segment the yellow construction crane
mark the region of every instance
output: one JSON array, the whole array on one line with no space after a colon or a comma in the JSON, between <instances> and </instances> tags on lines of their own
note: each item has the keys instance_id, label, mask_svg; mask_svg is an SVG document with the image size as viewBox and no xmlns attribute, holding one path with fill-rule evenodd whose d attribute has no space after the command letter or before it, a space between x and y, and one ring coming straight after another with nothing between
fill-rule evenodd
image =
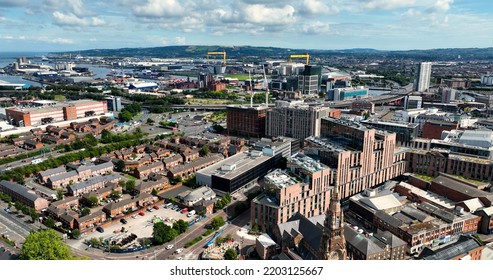
<instances>
[{"instance_id":1,"label":"yellow construction crane","mask_svg":"<svg viewBox=\"0 0 493 280\"><path fill-rule=\"evenodd\" d=\"M309 63L309 59L310 55L307 53L305 54L292 54L289 56L289 60L290 62L292 58L306 58L306 65L310 64Z\"/></svg>"},{"instance_id":2,"label":"yellow construction crane","mask_svg":"<svg viewBox=\"0 0 493 280\"><path fill-rule=\"evenodd\" d=\"M223 65L226 66L226 52L222 51L224 52L207 52L207 62L209 59L209 55L223 55Z\"/></svg>"}]
</instances>

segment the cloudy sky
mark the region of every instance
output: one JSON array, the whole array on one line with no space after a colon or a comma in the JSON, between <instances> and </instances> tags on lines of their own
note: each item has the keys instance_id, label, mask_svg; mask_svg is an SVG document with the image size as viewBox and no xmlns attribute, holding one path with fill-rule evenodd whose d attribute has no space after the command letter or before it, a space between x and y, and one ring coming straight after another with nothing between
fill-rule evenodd
<instances>
[{"instance_id":1,"label":"cloudy sky","mask_svg":"<svg viewBox=\"0 0 493 280\"><path fill-rule=\"evenodd\" d=\"M117 0L110 1L84 0L0 0L0 51L53 51L80 50L98 48L149 47L175 45L208 45L213 44L266 46L319 49L372 48L384 50L400 50L457 47L493 47L493 7L491 0L266 0Z\"/></svg>"}]
</instances>

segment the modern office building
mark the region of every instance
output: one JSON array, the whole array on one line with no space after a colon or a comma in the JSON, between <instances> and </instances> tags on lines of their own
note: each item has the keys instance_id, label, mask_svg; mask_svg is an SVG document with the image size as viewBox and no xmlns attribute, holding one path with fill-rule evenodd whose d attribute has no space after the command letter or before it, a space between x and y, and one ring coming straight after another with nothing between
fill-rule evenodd
<instances>
[{"instance_id":1,"label":"modern office building","mask_svg":"<svg viewBox=\"0 0 493 280\"><path fill-rule=\"evenodd\" d=\"M321 79L322 67L318 66L305 65L304 69L298 77L298 88L302 93L304 95L318 95L319 91L320 91Z\"/></svg>"},{"instance_id":2,"label":"modern office building","mask_svg":"<svg viewBox=\"0 0 493 280\"><path fill-rule=\"evenodd\" d=\"M430 85L432 63L430 62L421 62L416 68L416 79L414 85L414 90L417 91L423 92L428 90Z\"/></svg>"},{"instance_id":3,"label":"modern office building","mask_svg":"<svg viewBox=\"0 0 493 280\"><path fill-rule=\"evenodd\" d=\"M327 96L328 100L335 101L339 101L353 99L364 97L367 97L369 92L368 88L360 87L352 88L354 87L351 87L347 88L339 88L329 89L327 92Z\"/></svg>"},{"instance_id":4,"label":"modern office building","mask_svg":"<svg viewBox=\"0 0 493 280\"><path fill-rule=\"evenodd\" d=\"M418 109L423 107L423 103L422 98L421 96L406 96L405 99L405 105L404 103L405 109Z\"/></svg>"},{"instance_id":5,"label":"modern office building","mask_svg":"<svg viewBox=\"0 0 493 280\"><path fill-rule=\"evenodd\" d=\"M320 136L320 124L321 118L329 115L329 108L320 106L309 106L301 102L296 103L283 101L276 101L276 107L271 110L267 111L266 126L266 135L275 137L279 136L283 136L295 138L301 141L310 136Z\"/></svg>"},{"instance_id":6,"label":"modern office building","mask_svg":"<svg viewBox=\"0 0 493 280\"><path fill-rule=\"evenodd\" d=\"M419 125L415 123L411 123L405 124L406 123L387 122L376 120L367 120L362 122L363 124L367 125L372 128L381 129L392 132L396 133L396 140L399 145L405 146L409 143L414 139L418 137L419 133Z\"/></svg>"},{"instance_id":7,"label":"modern office building","mask_svg":"<svg viewBox=\"0 0 493 280\"><path fill-rule=\"evenodd\" d=\"M122 107L121 101L121 97L114 96L110 97L104 98L106 99L108 111L121 111Z\"/></svg>"},{"instance_id":8,"label":"modern office building","mask_svg":"<svg viewBox=\"0 0 493 280\"><path fill-rule=\"evenodd\" d=\"M234 136L239 136L255 138L260 138L265 136L266 118L267 107L257 107L235 106L227 106L227 130L229 135Z\"/></svg>"},{"instance_id":9,"label":"modern office building","mask_svg":"<svg viewBox=\"0 0 493 280\"><path fill-rule=\"evenodd\" d=\"M263 154L261 151L251 150L253 151L242 152L218 162L196 172L196 181L197 185L206 186L223 193L227 192L232 193L241 188L249 186L257 181L257 179L266 175L269 170L273 168L276 162L274 157Z\"/></svg>"},{"instance_id":10,"label":"modern office building","mask_svg":"<svg viewBox=\"0 0 493 280\"><path fill-rule=\"evenodd\" d=\"M318 159L331 168L331 175L328 179L327 183L336 188L343 198L349 197L364 190L381 184L404 173L406 168L405 153L407 149L396 146L396 134L374 129L368 128L358 123L340 119L326 117L321 120L321 138L310 137L305 140L305 154L312 156Z\"/></svg>"}]
</instances>

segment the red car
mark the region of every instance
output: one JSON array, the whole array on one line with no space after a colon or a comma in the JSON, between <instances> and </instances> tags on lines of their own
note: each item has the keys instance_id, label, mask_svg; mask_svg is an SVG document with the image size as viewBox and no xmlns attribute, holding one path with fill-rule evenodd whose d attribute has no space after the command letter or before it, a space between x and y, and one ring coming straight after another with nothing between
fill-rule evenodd
<instances>
[{"instance_id":1,"label":"red car","mask_svg":"<svg viewBox=\"0 0 493 280\"><path fill-rule=\"evenodd\" d=\"M139 212L140 217L141 216L144 216L145 215L144 212Z\"/></svg>"},{"instance_id":2,"label":"red car","mask_svg":"<svg viewBox=\"0 0 493 280\"><path fill-rule=\"evenodd\" d=\"M159 207L156 205L154 205L153 208L157 210L159 210Z\"/></svg>"},{"instance_id":3,"label":"red car","mask_svg":"<svg viewBox=\"0 0 493 280\"><path fill-rule=\"evenodd\" d=\"M188 209L187 208L183 208L180 212L180 213L184 214L188 212Z\"/></svg>"}]
</instances>

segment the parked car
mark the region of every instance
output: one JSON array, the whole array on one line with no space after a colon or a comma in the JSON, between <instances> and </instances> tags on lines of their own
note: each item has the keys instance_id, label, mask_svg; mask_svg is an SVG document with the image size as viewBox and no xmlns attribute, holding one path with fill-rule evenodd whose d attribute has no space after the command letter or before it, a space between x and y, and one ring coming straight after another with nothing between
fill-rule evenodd
<instances>
[{"instance_id":1,"label":"parked car","mask_svg":"<svg viewBox=\"0 0 493 280\"><path fill-rule=\"evenodd\" d=\"M101 233L105 232L103 231L105 230L101 227L97 227L96 230Z\"/></svg>"},{"instance_id":2,"label":"parked car","mask_svg":"<svg viewBox=\"0 0 493 280\"><path fill-rule=\"evenodd\" d=\"M188 208L184 208L180 211L180 213L184 214L188 212Z\"/></svg>"},{"instance_id":3,"label":"parked car","mask_svg":"<svg viewBox=\"0 0 493 280\"><path fill-rule=\"evenodd\" d=\"M154 205L153 208L157 210L160 208L156 205Z\"/></svg>"},{"instance_id":4,"label":"parked car","mask_svg":"<svg viewBox=\"0 0 493 280\"><path fill-rule=\"evenodd\" d=\"M166 246L166 249L169 250L173 248L175 246L172 244L170 244Z\"/></svg>"},{"instance_id":5,"label":"parked car","mask_svg":"<svg viewBox=\"0 0 493 280\"><path fill-rule=\"evenodd\" d=\"M144 216L145 215L144 212L139 212L140 217L141 216Z\"/></svg>"},{"instance_id":6,"label":"parked car","mask_svg":"<svg viewBox=\"0 0 493 280\"><path fill-rule=\"evenodd\" d=\"M182 252L183 250L183 248L178 248L180 249L176 249L175 253L178 254Z\"/></svg>"},{"instance_id":7,"label":"parked car","mask_svg":"<svg viewBox=\"0 0 493 280\"><path fill-rule=\"evenodd\" d=\"M132 215L132 218L135 219L137 218L137 215Z\"/></svg>"},{"instance_id":8,"label":"parked car","mask_svg":"<svg viewBox=\"0 0 493 280\"><path fill-rule=\"evenodd\" d=\"M124 224L127 224L127 220L123 218L119 220L121 221L120 222Z\"/></svg>"}]
</instances>

